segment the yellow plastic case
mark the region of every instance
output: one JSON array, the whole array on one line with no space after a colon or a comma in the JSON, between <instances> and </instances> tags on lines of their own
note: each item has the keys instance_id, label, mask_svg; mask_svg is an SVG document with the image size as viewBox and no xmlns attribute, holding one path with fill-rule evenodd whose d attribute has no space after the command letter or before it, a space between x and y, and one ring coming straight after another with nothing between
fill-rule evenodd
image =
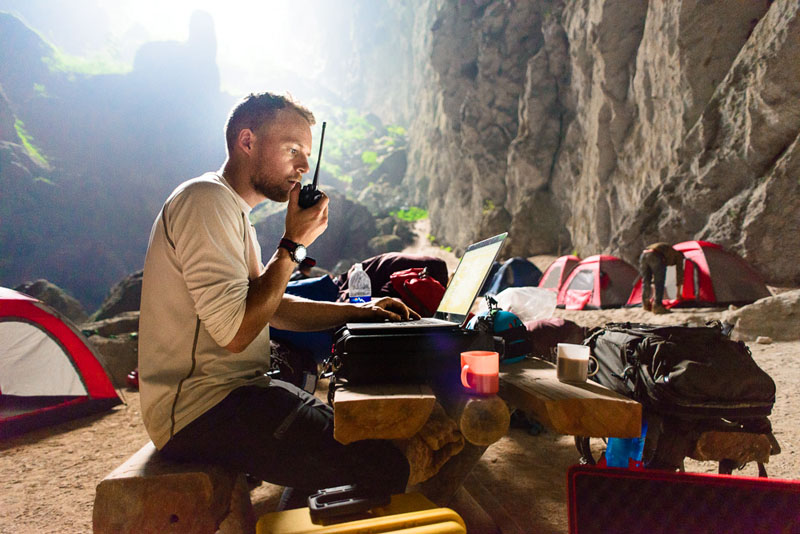
<instances>
[{"instance_id":1,"label":"yellow plastic case","mask_svg":"<svg viewBox=\"0 0 800 534\"><path fill-rule=\"evenodd\" d=\"M392 496L389 506L373 508L370 512L351 517L347 520L327 521L323 524L312 523L308 507L304 508L266 514L260 517L256 526L256 534L372 534L387 533L410 534L466 534L466 526L461 517L454 511L448 508L439 508L418 492Z\"/></svg>"}]
</instances>

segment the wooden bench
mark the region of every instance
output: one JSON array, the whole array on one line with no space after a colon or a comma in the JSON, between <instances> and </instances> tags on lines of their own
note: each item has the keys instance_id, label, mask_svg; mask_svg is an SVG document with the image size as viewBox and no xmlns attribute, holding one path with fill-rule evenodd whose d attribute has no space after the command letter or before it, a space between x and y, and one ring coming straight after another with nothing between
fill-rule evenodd
<instances>
[{"instance_id":1,"label":"wooden bench","mask_svg":"<svg viewBox=\"0 0 800 534\"><path fill-rule=\"evenodd\" d=\"M500 396L517 408L534 417L547 428L555 433L588 437L612 437L627 438L640 436L641 430L642 405L593 381L576 384L562 383L557 378L554 364L538 359L526 359L519 362L501 367L500 378Z\"/></svg>"},{"instance_id":2,"label":"wooden bench","mask_svg":"<svg viewBox=\"0 0 800 534\"><path fill-rule=\"evenodd\" d=\"M255 528L255 520L245 476L219 466L203 464L186 464L171 462L161 457L153 444L149 442L97 485L93 514L93 534L147 534L151 533L232 534L253 533Z\"/></svg>"},{"instance_id":3,"label":"wooden bench","mask_svg":"<svg viewBox=\"0 0 800 534\"><path fill-rule=\"evenodd\" d=\"M548 429L557 433L585 437L615 437L626 438L639 436L642 412L642 405L593 381L577 384L568 384L558 381L554 364L538 359L527 359L521 362L503 367L500 374L500 395L511 404L534 417ZM740 465L753 461L760 463L760 473L771 454L776 454L767 435L738 432L707 431L701 434L686 456L696 460L720 462L720 468L730 472L729 464Z\"/></svg>"}]
</instances>

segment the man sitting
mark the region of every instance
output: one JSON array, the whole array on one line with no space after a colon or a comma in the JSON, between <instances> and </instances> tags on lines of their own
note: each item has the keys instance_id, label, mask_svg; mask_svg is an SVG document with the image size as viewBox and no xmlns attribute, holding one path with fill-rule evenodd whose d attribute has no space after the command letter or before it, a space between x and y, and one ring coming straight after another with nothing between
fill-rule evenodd
<instances>
[{"instance_id":1,"label":"man sitting","mask_svg":"<svg viewBox=\"0 0 800 534\"><path fill-rule=\"evenodd\" d=\"M323 194L318 203L305 209L299 207L300 179L309 169L314 119L310 111L285 97L266 93L249 95L234 108L226 127L228 157L221 169L184 182L168 198L153 225L144 265L139 336L139 363L142 416L152 442L167 458L223 464L262 480L298 490L285 492L281 508L305 506L307 495L319 489L356 483L366 494L403 493L411 470L404 453L388 441L364 440L346 446L333 439L333 412L328 406L288 382L270 379L269 324L285 330L306 331L326 330L351 321L395 321L419 317L397 299L383 298L359 305L312 301L284 294L293 269L305 256L305 247L315 241L327 227L329 198ZM266 200L288 203L283 239L275 243L266 266L262 264L260 247L248 215L255 206Z\"/></svg>"}]
</instances>

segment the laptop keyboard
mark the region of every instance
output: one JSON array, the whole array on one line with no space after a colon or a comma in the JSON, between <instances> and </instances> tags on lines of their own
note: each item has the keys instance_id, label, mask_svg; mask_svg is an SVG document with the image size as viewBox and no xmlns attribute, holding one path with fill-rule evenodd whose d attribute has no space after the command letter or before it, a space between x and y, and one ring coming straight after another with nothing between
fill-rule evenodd
<instances>
[{"instance_id":1,"label":"laptop keyboard","mask_svg":"<svg viewBox=\"0 0 800 534\"><path fill-rule=\"evenodd\" d=\"M434 318L419 318L421 319L413 320L402 321L392 322L388 322L387 325L391 325L393 327L416 326L425 326L432 325L439 326L443 325L454 324L452 322Z\"/></svg>"},{"instance_id":2,"label":"laptop keyboard","mask_svg":"<svg viewBox=\"0 0 800 534\"><path fill-rule=\"evenodd\" d=\"M439 327L458 326L455 322L434 318L422 318L417 320L399 321L393 322L389 321L377 323L349 323L345 326L354 331L379 329L383 330L404 329Z\"/></svg>"}]
</instances>

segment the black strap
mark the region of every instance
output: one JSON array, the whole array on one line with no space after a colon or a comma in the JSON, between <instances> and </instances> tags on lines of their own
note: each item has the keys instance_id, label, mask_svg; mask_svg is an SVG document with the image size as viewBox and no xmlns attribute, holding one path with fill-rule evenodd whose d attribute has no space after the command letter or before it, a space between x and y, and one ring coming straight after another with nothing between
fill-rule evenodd
<instances>
[{"instance_id":1,"label":"black strap","mask_svg":"<svg viewBox=\"0 0 800 534\"><path fill-rule=\"evenodd\" d=\"M580 455L579 463L583 465L595 465L596 463L591 451L590 444L590 438L582 436L575 436L574 441L577 449L581 456Z\"/></svg>"}]
</instances>

